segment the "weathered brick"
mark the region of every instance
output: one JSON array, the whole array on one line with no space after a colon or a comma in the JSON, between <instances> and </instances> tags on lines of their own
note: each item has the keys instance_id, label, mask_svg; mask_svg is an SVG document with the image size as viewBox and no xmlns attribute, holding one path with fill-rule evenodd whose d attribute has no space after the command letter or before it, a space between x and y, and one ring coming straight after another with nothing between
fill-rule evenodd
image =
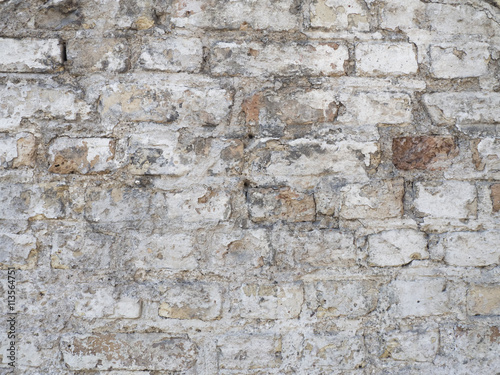
<instances>
[{"instance_id":1,"label":"weathered brick","mask_svg":"<svg viewBox=\"0 0 500 375\"><path fill-rule=\"evenodd\" d=\"M61 174L75 173L75 172L83 174L108 172L116 168L116 164L114 160L115 148L115 140L108 138L80 138L58 137L51 142L49 148L49 172Z\"/></svg>"},{"instance_id":2,"label":"weathered brick","mask_svg":"<svg viewBox=\"0 0 500 375\"><path fill-rule=\"evenodd\" d=\"M438 218L454 218L459 219L473 217L476 215L477 207L477 194L475 184L463 181L445 181L443 182L417 182L415 185L415 198L414 205L417 212L420 216L426 216Z\"/></svg>"},{"instance_id":3,"label":"weathered brick","mask_svg":"<svg viewBox=\"0 0 500 375\"><path fill-rule=\"evenodd\" d=\"M382 232L368 236L368 243L367 247L368 255L368 261L370 265L379 266L398 266L406 264L416 259L428 259L429 255L427 248L427 242L424 233L409 229L399 229L397 230L391 230Z\"/></svg>"},{"instance_id":4,"label":"weathered brick","mask_svg":"<svg viewBox=\"0 0 500 375\"><path fill-rule=\"evenodd\" d=\"M75 303L75 307L74 312L75 316L86 319L105 318L122 318L135 319L140 317L141 313L141 301L137 299L131 298L126 296L118 298L114 296L114 287L102 287L95 289L90 286L84 286L84 291L78 294L78 298Z\"/></svg>"},{"instance_id":5,"label":"weathered brick","mask_svg":"<svg viewBox=\"0 0 500 375\"><path fill-rule=\"evenodd\" d=\"M416 73L418 69L416 55L411 44L391 43L359 43L356 47L356 69L358 74L364 75L375 76L388 74L393 75L403 75Z\"/></svg>"},{"instance_id":6,"label":"weathered brick","mask_svg":"<svg viewBox=\"0 0 500 375\"><path fill-rule=\"evenodd\" d=\"M189 174L198 176L209 172L213 175L229 173L233 170L241 170L243 151L243 143L239 140L235 140L212 138L205 138L189 136L183 137L177 132L154 128L152 130L132 135L129 139L127 152L130 156L130 171L134 174L181 176Z\"/></svg>"},{"instance_id":7,"label":"weathered brick","mask_svg":"<svg viewBox=\"0 0 500 375\"><path fill-rule=\"evenodd\" d=\"M338 115L338 121L349 125L354 124L364 125L373 124L397 124L410 123L412 120L412 102L410 96L405 93L381 91L379 92L357 92L342 94L339 95L339 100L344 104L343 113Z\"/></svg>"},{"instance_id":8,"label":"weathered brick","mask_svg":"<svg viewBox=\"0 0 500 375\"><path fill-rule=\"evenodd\" d=\"M36 141L34 135L30 133L19 133L15 135L0 134L0 168L16 168L24 166L33 167L35 163L36 147Z\"/></svg>"},{"instance_id":9,"label":"weathered brick","mask_svg":"<svg viewBox=\"0 0 500 375\"><path fill-rule=\"evenodd\" d=\"M450 301L449 292L446 288L447 281L441 279L422 279L418 280L413 280L409 281L397 280L390 284L390 289L395 299L393 304L391 310L397 317L421 317L447 314L450 310Z\"/></svg>"},{"instance_id":10,"label":"weathered brick","mask_svg":"<svg viewBox=\"0 0 500 375\"><path fill-rule=\"evenodd\" d=\"M457 47L456 44L432 46L430 49L431 69L432 74L438 78L451 78L478 77L484 75L488 72L488 65L490 58L489 43L467 43Z\"/></svg>"},{"instance_id":11,"label":"weathered brick","mask_svg":"<svg viewBox=\"0 0 500 375\"><path fill-rule=\"evenodd\" d=\"M468 92L447 92L443 93L423 94L423 100L433 121L437 124L448 124L452 125L459 124L485 124L500 123L500 94L496 93Z\"/></svg>"},{"instance_id":12,"label":"weathered brick","mask_svg":"<svg viewBox=\"0 0 500 375\"><path fill-rule=\"evenodd\" d=\"M229 192L222 190L216 190L210 187L195 186L181 191L170 193L166 193L164 200L167 210L165 218L173 223L219 223L217 222L228 220L232 212Z\"/></svg>"},{"instance_id":13,"label":"weathered brick","mask_svg":"<svg viewBox=\"0 0 500 375\"><path fill-rule=\"evenodd\" d=\"M199 72L203 61L203 53L201 40L196 38L184 38L174 37L176 38L156 39L148 38L143 41L141 52L138 62L139 67L145 70L157 70L171 72Z\"/></svg>"},{"instance_id":14,"label":"weathered brick","mask_svg":"<svg viewBox=\"0 0 500 375\"><path fill-rule=\"evenodd\" d=\"M407 170L418 169L439 170L449 166L451 160L458 154L458 150L452 137L424 136L419 136L415 137L402 137L393 139L392 149L393 153L393 163L398 169Z\"/></svg>"},{"instance_id":15,"label":"weathered brick","mask_svg":"<svg viewBox=\"0 0 500 375\"><path fill-rule=\"evenodd\" d=\"M119 369L126 370L141 370L186 371L193 367L196 363L197 347L188 339L160 333L100 333L91 335L67 335L62 338L60 345L65 365L72 370L96 370L96 364L98 369L103 370Z\"/></svg>"},{"instance_id":16,"label":"weathered brick","mask_svg":"<svg viewBox=\"0 0 500 375\"><path fill-rule=\"evenodd\" d=\"M72 88L64 86L59 86L55 87L53 83L45 85L34 85L22 81L15 84L9 83L5 85L0 85L0 95L3 104L0 108L0 130L11 130L17 128L23 118L28 118L51 119L56 118L73 121L79 117L84 119L87 118L90 110L89 106L78 98L78 93Z\"/></svg>"},{"instance_id":17,"label":"weathered brick","mask_svg":"<svg viewBox=\"0 0 500 375\"><path fill-rule=\"evenodd\" d=\"M99 83L105 85L96 88L97 92L101 97L99 110L102 116L112 119L138 122L147 121L166 123L178 122L193 125L215 126L227 123L232 103L232 93L217 86L214 81L203 78L199 78L197 85L193 79L183 76L176 76L169 79L155 75L137 75L132 78L125 79L120 83L111 84Z\"/></svg>"},{"instance_id":18,"label":"weathered brick","mask_svg":"<svg viewBox=\"0 0 500 375\"><path fill-rule=\"evenodd\" d=\"M130 52L128 42L124 39L116 38L109 38L91 39L88 38L84 39L72 39L67 42L67 58L72 72L78 74L84 74L88 72L104 71L109 72L123 72L127 70L129 65Z\"/></svg>"},{"instance_id":19,"label":"weathered brick","mask_svg":"<svg viewBox=\"0 0 500 375\"><path fill-rule=\"evenodd\" d=\"M172 23L177 27L197 27L215 29L239 29L243 30L252 29L268 29L276 31L298 29L300 25L300 14L297 8L297 3L292 0L260 0L249 2L222 2L215 0L173 0Z\"/></svg>"},{"instance_id":20,"label":"weathered brick","mask_svg":"<svg viewBox=\"0 0 500 375\"><path fill-rule=\"evenodd\" d=\"M500 250L498 245L500 242L500 233L496 231L485 231L483 232L451 232L439 235L438 240L430 249L438 254L443 254L445 262L450 265L467 267L476 266L486 266L500 263Z\"/></svg>"},{"instance_id":21,"label":"weathered brick","mask_svg":"<svg viewBox=\"0 0 500 375\"><path fill-rule=\"evenodd\" d=\"M301 366L304 371L309 372L313 369L318 369L324 373L336 373L340 371L352 370L361 368L365 362L366 356L364 341L362 337L346 332L341 332L330 335L310 335L305 337L301 351Z\"/></svg>"},{"instance_id":22,"label":"weathered brick","mask_svg":"<svg viewBox=\"0 0 500 375\"><path fill-rule=\"evenodd\" d=\"M403 205L404 185L402 180L396 179L397 180L374 181L367 185L355 184L348 185L342 189L342 201L340 213L340 217L346 219L376 219L401 217L403 210Z\"/></svg>"},{"instance_id":23,"label":"weathered brick","mask_svg":"<svg viewBox=\"0 0 500 375\"><path fill-rule=\"evenodd\" d=\"M112 248L114 242L116 238L110 235L92 232L90 228L83 225L69 225L66 227L61 226L53 234L51 244L51 267L55 269L84 269L88 270L105 269L109 268L111 264Z\"/></svg>"},{"instance_id":24,"label":"weathered brick","mask_svg":"<svg viewBox=\"0 0 500 375\"><path fill-rule=\"evenodd\" d=\"M316 213L314 199L313 195L309 194L301 193L294 191L287 187L277 188L251 188L248 192L248 197L249 213L253 222L273 222L278 220L282 220L291 222L314 221Z\"/></svg>"},{"instance_id":25,"label":"weathered brick","mask_svg":"<svg viewBox=\"0 0 500 375\"><path fill-rule=\"evenodd\" d=\"M439 330L428 330L416 329L414 330L393 331L385 335L384 339L385 343L384 350L380 358L389 358L398 361L432 362L436 357L439 347Z\"/></svg>"},{"instance_id":26,"label":"weathered brick","mask_svg":"<svg viewBox=\"0 0 500 375\"><path fill-rule=\"evenodd\" d=\"M348 58L348 51L345 46L335 43L317 43L313 42L280 44L272 43L265 45L255 42L218 42L212 47L211 62L211 72L216 75L243 76L255 76L259 77L273 75L283 76L296 75L323 76L336 76L345 75L344 64Z\"/></svg>"},{"instance_id":27,"label":"weathered brick","mask_svg":"<svg viewBox=\"0 0 500 375\"><path fill-rule=\"evenodd\" d=\"M206 321L221 319L223 298L221 288L216 284L209 284L196 282L194 283L185 282L167 286L167 291L162 294L158 314L164 318L188 320L195 319Z\"/></svg>"},{"instance_id":28,"label":"weathered brick","mask_svg":"<svg viewBox=\"0 0 500 375\"><path fill-rule=\"evenodd\" d=\"M311 26L325 28L333 30L351 30L368 31L370 26L369 21L369 12L365 5L362 1L356 0L341 1L339 0L316 0L310 5L311 19Z\"/></svg>"},{"instance_id":29,"label":"weathered brick","mask_svg":"<svg viewBox=\"0 0 500 375\"><path fill-rule=\"evenodd\" d=\"M351 318L364 316L368 314L377 307L379 293L378 290L378 283L370 281L324 281L316 283L316 295L317 309L316 314L319 318L326 317L333 317L346 316Z\"/></svg>"},{"instance_id":30,"label":"weathered brick","mask_svg":"<svg viewBox=\"0 0 500 375\"><path fill-rule=\"evenodd\" d=\"M472 285L469 290L467 296L468 313L475 316L479 315L486 316L491 316L500 315L500 286L494 285Z\"/></svg>"},{"instance_id":31,"label":"weathered brick","mask_svg":"<svg viewBox=\"0 0 500 375\"><path fill-rule=\"evenodd\" d=\"M278 367L281 363L282 341L281 337L272 335L260 334L251 335L245 334L234 334L221 337L217 339L218 358L219 370L227 370L268 369Z\"/></svg>"},{"instance_id":32,"label":"weathered brick","mask_svg":"<svg viewBox=\"0 0 500 375\"><path fill-rule=\"evenodd\" d=\"M84 214L86 219L92 222L131 222L145 219L148 215L148 211L149 203L151 198L149 194L140 189L115 187L117 188L89 188L85 193L85 204Z\"/></svg>"},{"instance_id":33,"label":"weathered brick","mask_svg":"<svg viewBox=\"0 0 500 375\"><path fill-rule=\"evenodd\" d=\"M138 268L147 269L165 269L182 271L195 269L198 264L197 255L195 251L196 244L194 236L189 233L170 233L166 234L157 234L149 235L146 240L141 240L141 236L135 235L133 242L135 245L128 249L122 257L128 260Z\"/></svg>"},{"instance_id":34,"label":"weathered brick","mask_svg":"<svg viewBox=\"0 0 500 375\"><path fill-rule=\"evenodd\" d=\"M385 29L395 30L399 29L404 31L418 28L425 25L426 18L425 15L426 4L418 0L386 0L382 2L380 18L381 16L381 27Z\"/></svg>"},{"instance_id":35,"label":"weathered brick","mask_svg":"<svg viewBox=\"0 0 500 375\"><path fill-rule=\"evenodd\" d=\"M13 267L21 269L31 269L36 266L37 256L38 256L37 241L35 237L29 234L20 234L0 233L0 268L5 269L9 267Z\"/></svg>"},{"instance_id":36,"label":"weathered brick","mask_svg":"<svg viewBox=\"0 0 500 375\"><path fill-rule=\"evenodd\" d=\"M26 38L20 39L0 38L0 51L3 51L0 60L0 72L52 72L57 70L62 64L62 52L59 40L55 39L42 39Z\"/></svg>"},{"instance_id":37,"label":"weathered brick","mask_svg":"<svg viewBox=\"0 0 500 375\"><path fill-rule=\"evenodd\" d=\"M499 212L500 210L500 184L495 184L491 186L491 192L492 208L493 212Z\"/></svg>"},{"instance_id":38,"label":"weathered brick","mask_svg":"<svg viewBox=\"0 0 500 375\"><path fill-rule=\"evenodd\" d=\"M240 316L244 318L255 319L293 319L298 317L301 311L304 299L303 292L303 287L301 283L296 283L292 284L282 284L278 285L272 284L244 284L239 291L238 305L240 309Z\"/></svg>"},{"instance_id":39,"label":"weathered brick","mask_svg":"<svg viewBox=\"0 0 500 375\"><path fill-rule=\"evenodd\" d=\"M357 258L356 250L352 234L330 230L312 231L302 230L304 231L297 230L293 231L279 230L273 235L273 247L280 249L278 255L283 251L287 250L292 252L295 262L300 265L306 265L316 267L326 267L336 265L354 264Z\"/></svg>"},{"instance_id":40,"label":"weathered brick","mask_svg":"<svg viewBox=\"0 0 500 375\"><path fill-rule=\"evenodd\" d=\"M68 206L68 187L63 185L51 184L42 184L38 185L28 184L14 184L4 183L0 185L0 206L3 208L0 211L0 219L14 220L39 219L60 219L66 217L66 210Z\"/></svg>"},{"instance_id":41,"label":"weathered brick","mask_svg":"<svg viewBox=\"0 0 500 375\"><path fill-rule=\"evenodd\" d=\"M252 154L247 161L246 171L256 175L262 173L270 176L297 177L330 175L344 178L350 181L362 182L368 179L366 170L372 162L372 155L378 151L378 145L374 142L341 141L329 144L315 140L302 138L289 141L266 140L256 144Z\"/></svg>"}]
</instances>

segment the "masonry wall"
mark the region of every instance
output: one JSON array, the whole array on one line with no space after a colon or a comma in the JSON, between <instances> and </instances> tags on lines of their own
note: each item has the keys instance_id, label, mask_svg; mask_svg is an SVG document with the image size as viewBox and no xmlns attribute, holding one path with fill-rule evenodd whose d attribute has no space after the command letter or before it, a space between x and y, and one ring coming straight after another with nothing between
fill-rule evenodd
<instances>
[{"instance_id":1,"label":"masonry wall","mask_svg":"<svg viewBox=\"0 0 500 375\"><path fill-rule=\"evenodd\" d=\"M71 0L31 1L0 0L0 252L2 296L8 295L7 267L17 268L17 362L13 374L62 374L152 375L177 374L496 374L500 368L500 12L498 0L218 0ZM8 360L7 320L3 319L0 332L1 374L13 373ZM7 317L6 296L0 310Z\"/></svg>"}]
</instances>

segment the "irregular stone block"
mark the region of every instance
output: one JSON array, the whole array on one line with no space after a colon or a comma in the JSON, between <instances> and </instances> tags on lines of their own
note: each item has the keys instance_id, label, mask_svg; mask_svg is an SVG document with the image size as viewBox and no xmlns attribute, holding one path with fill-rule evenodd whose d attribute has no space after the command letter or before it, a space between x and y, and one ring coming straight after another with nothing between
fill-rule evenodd
<instances>
[{"instance_id":1,"label":"irregular stone block","mask_svg":"<svg viewBox=\"0 0 500 375\"><path fill-rule=\"evenodd\" d=\"M492 206L493 212L499 212L500 210L500 184L495 184L491 186L491 194Z\"/></svg>"},{"instance_id":2,"label":"irregular stone block","mask_svg":"<svg viewBox=\"0 0 500 375\"><path fill-rule=\"evenodd\" d=\"M249 319L294 319L298 317L301 311L304 300L303 291L303 287L301 283L296 283L292 284L245 284L241 287L238 305L240 309L240 316Z\"/></svg>"},{"instance_id":3,"label":"irregular stone block","mask_svg":"<svg viewBox=\"0 0 500 375\"><path fill-rule=\"evenodd\" d=\"M440 254L444 254L444 259L447 264L456 266L471 267L477 266L478 267L496 264L500 263L500 249L498 245L500 242L500 232L494 231L486 231L482 232L452 232L439 235L437 243L430 249Z\"/></svg>"},{"instance_id":4,"label":"irregular stone block","mask_svg":"<svg viewBox=\"0 0 500 375\"><path fill-rule=\"evenodd\" d=\"M452 137L424 136L418 136L416 137L403 137L393 139L392 149L393 153L393 162L396 168L404 170L420 169L439 170L444 168L449 165L451 160L458 154L458 150Z\"/></svg>"},{"instance_id":5,"label":"irregular stone block","mask_svg":"<svg viewBox=\"0 0 500 375\"><path fill-rule=\"evenodd\" d=\"M436 357L439 347L439 330L405 330L403 331L396 331L388 333L384 338L385 344L384 352L381 356L381 358L389 358L398 361L432 362Z\"/></svg>"},{"instance_id":6,"label":"irregular stone block","mask_svg":"<svg viewBox=\"0 0 500 375\"><path fill-rule=\"evenodd\" d=\"M265 369L278 367L281 363L282 341L279 336L261 334L249 335L244 333L224 336L217 339L218 358L219 369L237 370L258 369Z\"/></svg>"},{"instance_id":7,"label":"irregular stone block","mask_svg":"<svg viewBox=\"0 0 500 375\"><path fill-rule=\"evenodd\" d=\"M184 371L188 370L196 364L197 348L189 339L174 337L168 334L154 333L99 333L90 335L78 335L72 334L64 336L61 340L60 345L65 365L72 370L95 370L97 365L100 370L120 369L125 370L141 370Z\"/></svg>"},{"instance_id":8,"label":"irregular stone block","mask_svg":"<svg viewBox=\"0 0 500 375\"><path fill-rule=\"evenodd\" d=\"M61 174L67 174L76 172L82 174L110 172L116 168L116 164L114 160L115 148L115 140L108 138L78 138L60 137L53 140L49 147L49 172Z\"/></svg>"},{"instance_id":9,"label":"irregular stone block","mask_svg":"<svg viewBox=\"0 0 500 375\"><path fill-rule=\"evenodd\" d=\"M272 43L265 45L255 42L217 42L213 47L211 57L211 73L217 75L242 76L250 76L263 77L273 75L285 76L294 75L325 76L339 76L345 74L344 65L349 56L346 46L335 43L320 43L310 42L302 44L292 42L285 44Z\"/></svg>"},{"instance_id":10,"label":"irregular stone block","mask_svg":"<svg viewBox=\"0 0 500 375\"><path fill-rule=\"evenodd\" d=\"M13 136L5 134L0 134L0 168L18 168L24 166L32 167L35 165L36 145L36 141L34 135L30 133L19 133Z\"/></svg>"},{"instance_id":11,"label":"irregular stone block","mask_svg":"<svg viewBox=\"0 0 500 375\"><path fill-rule=\"evenodd\" d=\"M411 44L391 43L359 43L356 47L356 69L358 74L372 76L376 76L388 74L391 75L403 75L416 73L418 69L416 54Z\"/></svg>"},{"instance_id":12,"label":"irregular stone block","mask_svg":"<svg viewBox=\"0 0 500 375\"><path fill-rule=\"evenodd\" d=\"M0 130L12 130L19 126L22 119L32 117L40 119L49 119L58 118L71 121L76 120L78 116L83 119L87 118L90 111L89 106L78 98L77 93L71 88L63 86L54 87L53 85L37 85L29 84L22 80L20 83L14 84L0 85L0 95L3 104L0 108Z\"/></svg>"},{"instance_id":13,"label":"irregular stone block","mask_svg":"<svg viewBox=\"0 0 500 375\"><path fill-rule=\"evenodd\" d=\"M176 37L167 39L149 38L144 40L141 49L141 53L138 62L139 67L145 70L155 70L171 72L199 72L203 61L203 53L201 40L196 38L185 38Z\"/></svg>"},{"instance_id":14,"label":"irregular stone block","mask_svg":"<svg viewBox=\"0 0 500 375\"><path fill-rule=\"evenodd\" d=\"M371 266L398 266L407 264L416 259L428 259L429 255L427 248L427 242L424 233L409 229L400 229L396 230L391 230L382 232L368 236L368 244L367 248L368 254L368 261Z\"/></svg>"},{"instance_id":15,"label":"irregular stone block","mask_svg":"<svg viewBox=\"0 0 500 375\"><path fill-rule=\"evenodd\" d=\"M414 185L416 190L414 205L419 215L424 217L426 216L440 218L454 218L459 219L472 217L476 215L477 207L477 194L475 184L463 181L444 181L442 182L418 182Z\"/></svg>"},{"instance_id":16,"label":"irregular stone block","mask_svg":"<svg viewBox=\"0 0 500 375\"><path fill-rule=\"evenodd\" d=\"M396 179L397 180L374 181L367 185L354 184L348 185L342 189L342 201L340 213L340 217L346 219L371 219L392 218L401 217L403 210L404 185L402 180Z\"/></svg>"},{"instance_id":17,"label":"irregular stone block","mask_svg":"<svg viewBox=\"0 0 500 375\"><path fill-rule=\"evenodd\" d=\"M452 125L459 124L487 124L500 123L500 93L467 92L447 92L443 93L423 94L423 101L433 121L437 124L448 124Z\"/></svg>"},{"instance_id":18,"label":"irregular stone block","mask_svg":"<svg viewBox=\"0 0 500 375\"><path fill-rule=\"evenodd\" d=\"M416 29L425 25L426 19L425 15L426 5L419 0L387 0L382 2L380 7L381 27L385 29L406 31L407 30Z\"/></svg>"},{"instance_id":19,"label":"irregular stone block","mask_svg":"<svg viewBox=\"0 0 500 375\"><path fill-rule=\"evenodd\" d=\"M166 318L187 320L196 319L206 321L216 320L221 318L223 301L221 289L218 285L197 282L191 283L186 282L173 285L168 287L167 291L162 294L161 301L158 312L159 316Z\"/></svg>"},{"instance_id":20,"label":"irregular stone block","mask_svg":"<svg viewBox=\"0 0 500 375\"><path fill-rule=\"evenodd\" d=\"M377 282L367 281L324 281L316 283L316 301L318 305L316 314L319 318L328 317L333 317L346 316L351 318L355 318L367 315L377 307L379 293L378 288L379 286Z\"/></svg>"},{"instance_id":21,"label":"irregular stone block","mask_svg":"<svg viewBox=\"0 0 500 375\"><path fill-rule=\"evenodd\" d=\"M331 335L323 335L307 336L304 340L303 347L301 351L301 367L307 372L317 368L330 373L334 373L339 370L353 370L362 367L366 357L366 355L363 338L349 333L342 332Z\"/></svg>"},{"instance_id":22,"label":"irregular stone block","mask_svg":"<svg viewBox=\"0 0 500 375\"><path fill-rule=\"evenodd\" d=\"M370 26L368 18L369 14L368 10L363 2L358 0L350 0L346 1L334 0L316 0L310 5L311 19L311 26L316 27L327 28L333 30L345 30L368 31Z\"/></svg>"},{"instance_id":23,"label":"irregular stone block","mask_svg":"<svg viewBox=\"0 0 500 375\"><path fill-rule=\"evenodd\" d=\"M72 39L67 42L67 57L72 72L78 74L86 74L89 72L103 71L110 72L123 72L127 70L129 66L130 51L128 43L125 39L115 38L106 38L92 39L87 38L83 39Z\"/></svg>"},{"instance_id":24,"label":"irregular stone block","mask_svg":"<svg viewBox=\"0 0 500 375\"><path fill-rule=\"evenodd\" d=\"M140 317L141 313L141 301L133 298L128 297L114 298L114 287L100 287L95 289L91 286L86 286L84 291L78 295L78 299L76 300L74 312L75 316L86 319L105 318L122 318L135 319Z\"/></svg>"},{"instance_id":25,"label":"irregular stone block","mask_svg":"<svg viewBox=\"0 0 500 375\"><path fill-rule=\"evenodd\" d=\"M362 125L391 124L398 124L411 123L412 119L412 102L410 96L405 93L379 91L381 92L358 92L339 94L339 100L344 106L344 112L338 116L338 121L349 125L354 124Z\"/></svg>"},{"instance_id":26,"label":"irregular stone block","mask_svg":"<svg viewBox=\"0 0 500 375\"><path fill-rule=\"evenodd\" d=\"M422 317L447 314L450 310L449 293L446 287L446 281L442 279L421 279L419 280L413 280L409 281L397 280L390 284L390 289L395 299L394 303L390 310L397 316L402 318L411 317Z\"/></svg>"},{"instance_id":27,"label":"irregular stone block","mask_svg":"<svg viewBox=\"0 0 500 375\"><path fill-rule=\"evenodd\" d=\"M468 313L475 316L479 315L484 316L491 316L500 315L500 286L494 285L473 285L469 290L467 296Z\"/></svg>"},{"instance_id":28,"label":"irregular stone block","mask_svg":"<svg viewBox=\"0 0 500 375\"><path fill-rule=\"evenodd\" d=\"M0 72L55 72L62 64L62 51L59 40L55 39L42 39L26 38L20 39L0 38L0 51L4 51L0 57Z\"/></svg>"},{"instance_id":29,"label":"irregular stone block","mask_svg":"<svg viewBox=\"0 0 500 375\"><path fill-rule=\"evenodd\" d=\"M314 197L310 194L299 193L294 191L289 188L272 189L256 188L251 188L248 192L249 213L252 221L257 222L273 222L279 220L283 220L291 222L314 221L316 216Z\"/></svg>"},{"instance_id":30,"label":"irregular stone block","mask_svg":"<svg viewBox=\"0 0 500 375\"><path fill-rule=\"evenodd\" d=\"M20 269L31 269L36 266L38 249L37 251L37 241L34 236L27 234L18 234L2 233L0 236L0 269L6 269L9 267L14 267Z\"/></svg>"},{"instance_id":31,"label":"irregular stone block","mask_svg":"<svg viewBox=\"0 0 500 375\"><path fill-rule=\"evenodd\" d=\"M490 58L489 43L468 43L459 46L453 45L444 45L432 46L430 50L431 67L431 71L434 76L438 78L455 78L478 77L484 75L488 72L488 65Z\"/></svg>"},{"instance_id":32,"label":"irregular stone block","mask_svg":"<svg viewBox=\"0 0 500 375\"><path fill-rule=\"evenodd\" d=\"M300 27L300 12L297 3L292 0L260 0L249 2L222 2L215 0L173 0L173 8L171 21L177 27L196 27L214 29L238 29L243 30L252 29L259 30L266 29L278 31L297 29Z\"/></svg>"},{"instance_id":33,"label":"irregular stone block","mask_svg":"<svg viewBox=\"0 0 500 375\"><path fill-rule=\"evenodd\" d=\"M481 139L477 145L477 159L474 160L474 155L473 160L475 164L476 169L483 171L483 173L494 175L496 173L500 170L500 138L485 138Z\"/></svg>"}]
</instances>

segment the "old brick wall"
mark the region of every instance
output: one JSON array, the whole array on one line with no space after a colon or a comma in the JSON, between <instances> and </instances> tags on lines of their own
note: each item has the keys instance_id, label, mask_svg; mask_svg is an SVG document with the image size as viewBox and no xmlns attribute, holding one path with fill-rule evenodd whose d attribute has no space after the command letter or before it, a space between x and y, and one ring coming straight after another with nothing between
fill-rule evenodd
<instances>
[{"instance_id":1,"label":"old brick wall","mask_svg":"<svg viewBox=\"0 0 500 375\"><path fill-rule=\"evenodd\" d=\"M15 374L56 374L157 375L174 374L442 374L497 374L500 364L500 3L495 0L0 0L0 253L2 296L7 296L7 267L17 268L18 353ZM11 373L7 357L7 321L0 323L1 374ZM6 316L7 303L1 302L0 311Z\"/></svg>"}]
</instances>

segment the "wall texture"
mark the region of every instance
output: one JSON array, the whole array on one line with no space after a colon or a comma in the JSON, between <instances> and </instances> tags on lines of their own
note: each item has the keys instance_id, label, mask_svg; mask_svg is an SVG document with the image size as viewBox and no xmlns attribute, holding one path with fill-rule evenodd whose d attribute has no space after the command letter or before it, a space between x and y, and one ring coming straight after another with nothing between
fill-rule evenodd
<instances>
[{"instance_id":1,"label":"wall texture","mask_svg":"<svg viewBox=\"0 0 500 375\"><path fill-rule=\"evenodd\" d=\"M498 374L500 367L500 5L496 0L54 0L0 0L0 256L3 297L7 295L7 267L17 268L17 356L14 374L62 374L152 375L177 374L352 374ZM0 322L1 374L9 374L7 320ZM0 310L7 313L6 299Z\"/></svg>"}]
</instances>

